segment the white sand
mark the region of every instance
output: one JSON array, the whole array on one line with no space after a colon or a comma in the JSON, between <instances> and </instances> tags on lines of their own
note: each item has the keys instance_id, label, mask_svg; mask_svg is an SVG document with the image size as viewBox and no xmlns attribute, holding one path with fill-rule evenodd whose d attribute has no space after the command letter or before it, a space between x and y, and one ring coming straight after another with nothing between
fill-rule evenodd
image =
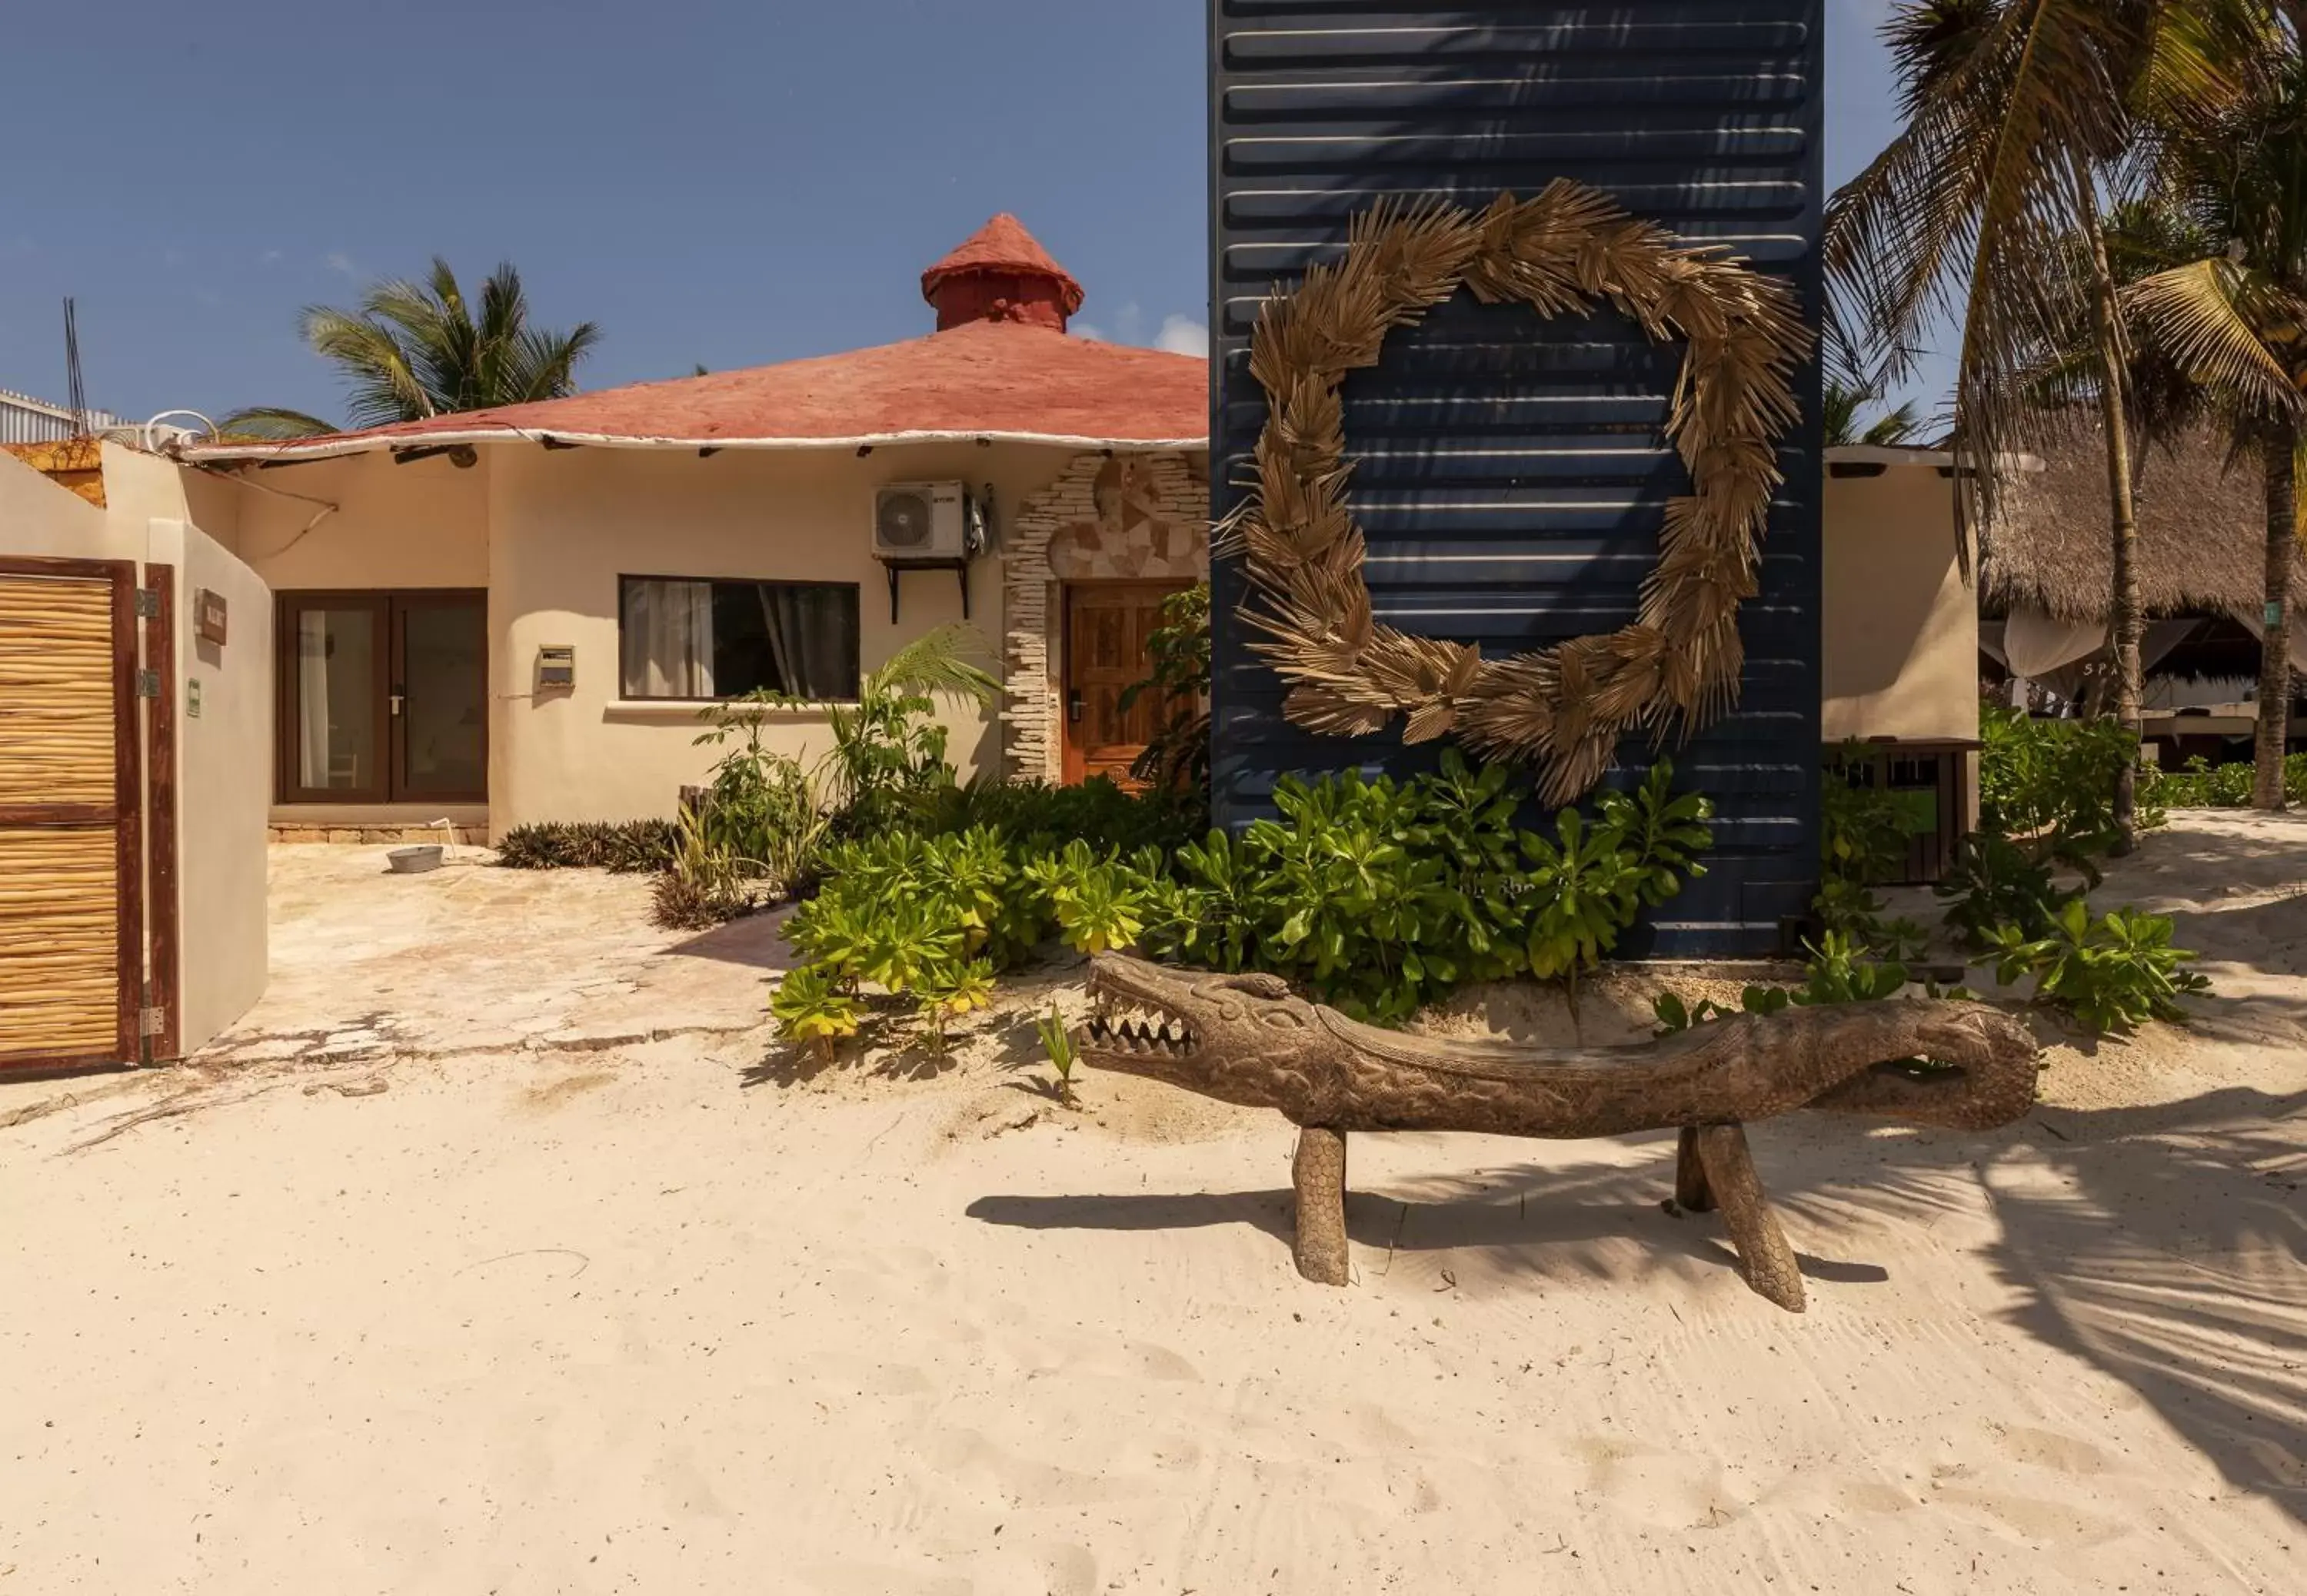
<instances>
[{"instance_id":1,"label":"white sand","mask_svg":"<svg viewBox=\"0 0 2307 1596\"><path fill-rule=\"evenodd\" d=\"M1877 1132L1796 1118L1756 1130L1757 1157L1809 1274L1810 1312L1788 1317L1745 1291L1715 1220L1666 1216L1670 1140L1551 1144L1428 1136L1354 1141L1355 1284L1332 1292L1297 1280L1286 1248L1287 1126L1129 1081L1088 1080L1076 1114L1029 1091L1030 1032L996 1020L954 1070L922 1080L918 1057L845 1065L802 1082L751 1022L775 927L732 926L681 952L640 925L639 883L477 871L384 883L371 849L279 850L279 981L227 1063L162 1077L0 1086L0 1592L1204 1592L2296 1591L2307 1585L2307 1223L2303 1223L2307 824L2226 817L2158 836L2108 891L2180 909L2229 990L2200 1033L2057 1049L2037 1114L1989 1137ZM1588 1030L1608 1031L1652 983L1622 979L1589 1002ZM1544 1006L1500 1002L1504 1019L1545 1029Z\"/></svg>"}]
</instances>

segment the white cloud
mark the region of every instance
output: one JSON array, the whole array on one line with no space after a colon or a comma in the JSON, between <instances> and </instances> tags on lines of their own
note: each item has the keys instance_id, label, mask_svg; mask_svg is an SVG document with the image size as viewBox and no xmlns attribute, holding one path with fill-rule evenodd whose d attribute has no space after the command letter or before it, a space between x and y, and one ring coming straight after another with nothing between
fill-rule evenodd
<instances>
[{"instance_id":1,"label":"white cloud","mask_svg":"<svg viewBox=\"0 0 2307 1596\"><path fill-rule=\"evenodd\" d=\"M1096 325L1076 320L1068 322L1068 330L1074 336L1092 341L1109 341L1103 329Z\"/></svg>"},{"instance_id":2,"label":"white cloud","mask_svg":"<svg viewBox=\"0 0 2307 1596\"><path fill-rule=\"evenodd\" d=\"M276 249L263 251L259 259L259 264L265 266L277 265L283 258L283 252Z\"/></svg>"},{"instance_id":3,"label":"white cloud","mask_svg":"<svg viewBox=\"0 0 2307 1596\"><path fill-rule=\"evenodd\" d=\"M356 267L348 255L341 252L332 252L323 256L322 264L330 269L349 277L356 277L359 274Z\"/></svg>"},{"instance_id":4,"label":"white cloud","mask_svg":"<svg viewBox=\"0 0 2307 1596\"><path fill-rule=\"evenodd\" d=\"M1172 314L1165 318L1154 340L1155 348L1175 354L1206 357L1209 350L1209 329L1204 322L1184 314Z\"/></svg>"}]
</instances>

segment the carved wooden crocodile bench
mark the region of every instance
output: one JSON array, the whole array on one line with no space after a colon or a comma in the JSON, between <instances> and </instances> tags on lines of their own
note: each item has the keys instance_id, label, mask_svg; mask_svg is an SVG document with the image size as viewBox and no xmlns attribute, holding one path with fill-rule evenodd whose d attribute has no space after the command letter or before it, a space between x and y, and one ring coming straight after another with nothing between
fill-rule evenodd
<instances>
[{"instance_id":1,"label":"carved wooden crocodile bench","mask_svg":"<svg viewBox=\"0 0 2307 1596\"><path fill-rule=\"evenodd\" d=\"M1443 1131L1572 1139L1678 1128L1676 1199L1687 1210L1721 1209L1749 1285L1794 1312L1805 1306L1799 1269L1754 1171L1743 1122L1803 1109L1977 1131L2013 1122L2032 1105L2037 1077L2037 1044L2020 1020L1982 1003L1890 1001L1727 1018L1643 1046L1570 1050L1412 1036L1374 1028L1295 996L1279 977L1170 969L1119 954L1093 960L1089 987L1106 1010L1084 1028L1080 1055L1092 1065L1152 1079L1237 1105L1276 1109L1301 1129L1293 1165L1296 1264L1303 1276L1324 1284L1346 1284L1345 1135L1351 1131Z\"/></svg>"}]
</instances>

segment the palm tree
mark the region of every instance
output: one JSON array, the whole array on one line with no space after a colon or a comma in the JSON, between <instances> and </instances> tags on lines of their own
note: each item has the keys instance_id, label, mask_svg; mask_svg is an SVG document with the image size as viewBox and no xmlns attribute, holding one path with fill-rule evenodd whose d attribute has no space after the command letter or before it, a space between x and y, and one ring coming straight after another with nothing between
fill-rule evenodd
<instances>
[{"instance_id":1,"label":"palm tree","mask_svg":"<svg viewBox=\"0 0 2307 1596\"><path fill-rule=\"evenodd\" d=\"M2299 532L2296 487L2307 413L2307 59L2295 25L2272 37L2258 90L2201 136L2176 141L2165 167L2174 204L2194 228L2196 250L2127 286L2123 301L2204 392L2225 422L2238 454L2256 454L2263 470L2265 517L2264 615L2255 747L2254 807L2273 811L2285 807L2284 763L2293 690L2289 653L2290 577Z\"/></svg>"},{"instance_id":2,"label":"palm tree","mask_svg":"<svg viewBox=\"0 0 2307 1596\"><path fill-rule=\"evenodd\" d=\"M2141 634L2123 328L2102 225L2106 206L2137 183L2141 153L2161 130L2202 124L2232 96L2235 67L2260 36L2260 0L1901 0L1882 30L1900 80L1903 130L1887 149L1831 199L1826 220L1826 269L1845 305L1838 324L1860 327L1897 353L1916 347L1919 332L1943 313L1960 318L1953 443L1968 506L1978 519L1993 516L1997 458L2026 440L2037 422L2028 406L2028 381L2080 322L2092 327L2097 396L2106 439L2118 719L2136 731L2140 724ZM2135 770L2125 769L2114 798L2122 852L2133 844ZM2062 244L2071 238L2084 243L2083 271L2062 270ZM1907 357L1894 353L1891 378Z\"/></svg>"},{"instance_id":3,"label":"palm tree","mask_svg":"<svg viewBox=\"0 0 2307 1596\"><path fill-rule=\"evenodd\" d=\"M477 322L449 264L436 256L425 284L390 279L369 287L356 312L322 305L306 306L300 318L302 337L315 352L338 365L351 385L346 427L356 429L504 405L563 397L575 390L573 369L600 339L598 325L587 320L562 333L530 328L520 276L510 263L502 263L483 285ZM304 413L277 407L254 407L226 416L219 430L245 437L289 438L334 432L337 426Z\"/></svg>"},{"instance_id":4,"label":"palm tree","mask_svg":"<svg viewBox=\"0 0 2307 1596\"><path fill-rule=\"evenodd\" d=\"M1824 443L1830 447L1860 445L1895 447L1910 443L1924 423L1916 401L1909 398L1879 414L1863 428L1859 423L1862 406L1880 400L1881 395L1873 389L1851 385L1830 376L1823 388Z\"/></svg>"}]
</instances>

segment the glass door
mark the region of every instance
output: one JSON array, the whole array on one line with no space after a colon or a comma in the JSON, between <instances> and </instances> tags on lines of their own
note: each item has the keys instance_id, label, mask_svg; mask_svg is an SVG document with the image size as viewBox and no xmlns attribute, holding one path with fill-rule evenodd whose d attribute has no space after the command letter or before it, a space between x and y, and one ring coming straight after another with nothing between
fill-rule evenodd
<instances>
[{"instance_id":1,"label":"glass door","mask_svg":"<svg viewBox=\"0 0 2307 1596\"><path fill-rule=\"evenodd\" d=\"M279 771L282 798L288 802L356 803L386 801L390 786L386 738L390 606L382 594L330 593L283 596L279 636L281 666Z\"/></svg>"},{"instance_id":2,"label":"glass door","mask_svg":"<svg viewBox=\"0 0 2307 1596\"><path fill-rule=\"evenodd\" d=\"M485 802L487 757L485 596L481 593L442 592L289 593L280 598L279 790L285 803Z\"/></svg>"},{"instance_id":3,"label":"glass door","mask_svg":"<svg viewBox=\"0 0 2307 1596\"><path fill-rule=\"evenodd\" d=\"M477 802L485 799L487 755L485 601L482 593L400 594L392 598L393 668L389 708L394 754L392 777L393 797Z\"/></svg>"}]
</instances>

